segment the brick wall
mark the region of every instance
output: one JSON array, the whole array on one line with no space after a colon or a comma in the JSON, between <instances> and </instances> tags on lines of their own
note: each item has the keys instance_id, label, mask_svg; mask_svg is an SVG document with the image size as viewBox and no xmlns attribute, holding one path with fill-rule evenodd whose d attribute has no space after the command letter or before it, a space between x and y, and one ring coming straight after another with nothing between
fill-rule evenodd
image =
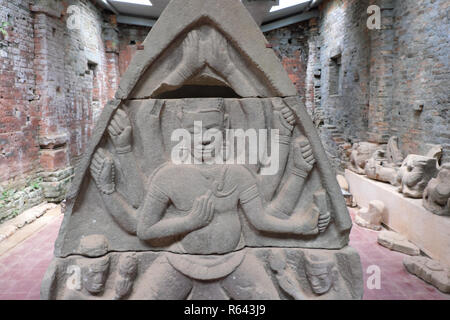
<instances>
[{"instance_id":1,"label":"brick wall","mask_svg":"<svg viewBox=\"0 0 450 320\"><path fill-rule=\"evenodd\" d=\"M70 0L58 1L36 0L16 0L12 1L0 0L0 23L9 22L8 36L0 36L0 191L13 195L31 184L36 186L38 179L44 195L49 200L60 201L64 196L73 174L73 167L84 152L96 120L107 101L113 97L118 85L119 76L118 67L118 34L114 20L104 14L88 0ZM8 212L0 213L2 220L11 212L17 214L17 210L8 203ZM69 24L68 20L75 17L78 24Z\"/></svg>"},{"instance_id":2,"label":"brick wall","mask_svg":"<svg viewBox=\"0 0 450 320\"><path fill-rule=\"evenodd\" d=\"M398 135L403 153L421 153L426 143L442 144L444 148L444 161L449 161L450 136L448 123L449 81L448 58L448 1L328 0L320 6L320 18L268 32L266 35L295 85L318 129L328 155L336 169L343 169L351 142L366 140L382 142L390 135ZM107 100L113 97L119 80L150 28L116 24L114 17L103 14L88 0L65 0L55 7L53 1L35 0L38 4L30 8L31 0L0 0L0 22L9 21L11 25L6 38L0 37L0 187L19 185L38 176L45 176L61 169L66 178L66 168L75 165L86 147L96 119ZM367 30L367 7L371 4L381 5L383 12L382 30ZM68 7L75 4L79 10L82 28L68 28Z\"/></svg>"},{"instance_id":3,"label":"brick wall","mask_svg":"<svg viewBox=\"0 0 450 320\"><path fill-rule=\"evenodd\" d=\"M368 1L362 0L345 0L341 1L329 1L324 4L321 13L320 34L321 92L321 106L323 110L323 125L319 131L322 137L327 153L336 169L344 169L350 144L367 139L368 121L369 91L370 38L366 26Z\"/></svg>"},{"instance_id":4,"label":"brick wall","mask_svg":"<svg viewBox=\"0 0 450 320\"><path fill-rule=\"evenodd\" d=\"M142 43L145 39L150 30L150 27L143 27L126 25L120 24L119 43L119 57L118 61L119 65L119 74L122 75L126 70L132 58Z\"/></svg>"},{"instance_id":5,"label":"brick wall","mask_svg":"<svg viewBox=\"0 0 450 320\"><path fill-rule=\"evenodd\" d=\"M399 136L402 150L408 153L421 153L426 143L440 144L444 147L443 162L450 162L450 138L449 111L450 95L449 44L449 18L450 2L445 0L437 0L431 1L419 0L417 1L396 1L395 10L395 57L393 65L394 93L392 109L389 120L392 133Z\"/></svg>"},{"instance_id":6,"label":"brick wall","mask_svg":"<svg viewBox=\"0 0 450 320\"><path fill-rule=\"evenodd\" d=\"M266 38L271 44L275 53L276 53L287 72L291 80L294 84L300 96L305 100L305 83L307 66L309 53L308 40L309 31L308 22L305 22L278 29L265 33Z\"/></svg>"},{"instance_id":7,"label":"brick wall","mask_svg":"<svg viewBox=\"0 0 450 320\"><path fill-rule=\"evenodd\" d=\"M34 51L33 30L33 19L27 1L9 0L0 0L0 23L9 21L8 33L6 37L0 34L0 172L0 182L11 180L10 183L22 185L29 172L34 172L38 170L39 164L38 124L40 119L39 110L33 102L35 98Z\"/></svg>"}]
</instances>

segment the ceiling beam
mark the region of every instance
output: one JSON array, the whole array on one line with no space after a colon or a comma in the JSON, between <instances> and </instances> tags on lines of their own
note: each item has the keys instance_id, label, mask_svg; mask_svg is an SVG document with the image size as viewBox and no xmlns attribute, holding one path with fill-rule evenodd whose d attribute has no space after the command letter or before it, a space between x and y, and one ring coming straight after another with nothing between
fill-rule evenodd
<instances>
[{"instance_id":1,"label":"ceiling beam","mask_svg":"<svg viewBox=\"0 0 450 320\"><path fill-rule=\"evenodd\" d=\"M270 31L290 25L309 20L312 18L319 17L319 11L317 10L311 10L313 11L309 11L298 14L272 22L262 25L261 29L264 33Z\"/></svg>"},{"instance_id":2,"label":"ceiling beam","mask_svg":"<svg viewBox=\"0 0 450 320\"><path fill-rule=\"evenodd\" d=\"M156 22L156 20L147 18L143 18L131 16L123 15L118 15L117 18L117 22L123 24L135 25L139 26L152 27Z\"/></svg>"}]
</instances>

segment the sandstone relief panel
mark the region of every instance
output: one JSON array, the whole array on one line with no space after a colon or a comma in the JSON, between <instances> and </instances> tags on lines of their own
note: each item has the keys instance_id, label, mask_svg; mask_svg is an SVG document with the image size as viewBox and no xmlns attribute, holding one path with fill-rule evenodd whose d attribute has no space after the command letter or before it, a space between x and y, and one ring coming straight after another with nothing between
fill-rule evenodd
<instances>
[{"instance_id":1,"label":"sandstone relief panel","mask_svg":"<svg viewBox=\"0 0 450 320\"><path fill-rule=\"evenodd\" d=\"M55 246L55 258L44 279L41 294L46 299L357 299L362 298L362 272L358 254L348 246L351 220L337 182L311 120L300 99L290 92L289 80L273 52L267 50L262 34L240 1L229 1L225 7L218 1L193 0L188 2L173 0L147 38L155 40L155 45L134 58L118 92L119 100L112 101L105 107L94 133L91 146L78 168L73 188L68 200L68 209ZM244 20L217 18L218 7ZM250 47L240 39L243 29L246 36L255 35ZM182 7L185 14L177 26L172 22ZM255 56L256 49L265 53Z\"/></svg>"}]
</instances>

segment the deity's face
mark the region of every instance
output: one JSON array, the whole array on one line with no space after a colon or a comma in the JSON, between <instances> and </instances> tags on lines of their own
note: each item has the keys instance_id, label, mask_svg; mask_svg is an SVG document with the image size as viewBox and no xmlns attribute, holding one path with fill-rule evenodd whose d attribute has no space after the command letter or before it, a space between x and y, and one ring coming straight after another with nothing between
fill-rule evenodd
<instances>
[{"instance_id":1,"label":"deity's face","mask_svg":"<svg viewBox=\"0 0 450 320\"><path fill-rule=\"evenodd\" d=\"M210 110L212 111L190 112L183 113L182 125L191 135L191 146L190 150L193 157L200 162L204 162L212 158L216 155L216 152L222 151L223 145L224 122L225 116L223 112L216 110Z\"/></svg>"},{"instance_id":2,"label":"deity's face","mask_svg":"<svg viewBox=\"0 0 450 320\"><path fill-rule=\"evenodd\" d=\"M103 291L105 285L109 263L105 264L102 262L99 264L95 263L85 268L83 274L83 286L86 290L92 294L97 294Z\"/></svg>"},{"instance_id":3,"label":"deity's face","mask_svg":"<svg viewBox=\"0 0 450 320\"><path fill-rule=\"evenodd\" d=\"M320 295L325 293L329 291L333 285L334 281L334 277L333 276L332 271L327 268L319 268L317 269L311 270L307 272L307 277L311 287L314 293Z\"/></svg>"}]
</instances>

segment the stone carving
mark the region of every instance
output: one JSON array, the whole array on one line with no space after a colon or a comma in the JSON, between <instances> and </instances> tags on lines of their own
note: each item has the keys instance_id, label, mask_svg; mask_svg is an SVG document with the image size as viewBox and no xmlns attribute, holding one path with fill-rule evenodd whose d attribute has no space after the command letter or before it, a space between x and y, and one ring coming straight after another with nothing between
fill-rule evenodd
<instances>
[{"instance_id":1,"label":"stone carving","mask_svg":"<svg viewBox=\"0 0 450 320\"><path fill-rule=\"evenodd\" d=\"M397 181L399 185L399 192L404 194L404 196L414 198L422 198L424 190L431 179L436 176L437 172L436 163L436 159L418 155L408 155L403 162L397 176Z\"/></svg>"},{"instance_id":2,"label":"stone carving","mask_svg":"<svg viewBox=\"0 0 450 320\"><path fill-rule=\"evenodd\" d=\"M433 158L436 159L436 164L438 168L440 167L440 163L442 156L443 152L443 148L441 145L427 144L426 145L427 151L424 155L427 157Z\"/></svg>"},{"instance_id":3,"label":"stone carving","mask_svg":"<svg viewBox=\"0 0 450 320\"><path fill-rule=\"evenodd\" d=\"M115 293L115 300L123 299L128 296L131 292L133 285L135 279L137 274L137 258L135 253L122 256L119 265L119 273L120 279L116 282Z\"/></svg>"},{"instance_id":4,"label":"stone carving","mask_svg":"<svg viewBox=\"0 0 450 320\"><path fill-rule=\"evenodd\" d=\"M399 140L397 136L392 136L388 141L387 147L386 150L386 156L387 162L392 164L397 167L400 167L404 159L403 155L398 145Z\"/></svg>"},{"instance_id":5,"label":"stone carving","mask_svg":"<svg viewBox=\"0 0 450 320\"><path fill-rule=\"evenodd\" d=\"M423 193L423 206L430 211L438 215L450 216L450 163L446 163L442 165L436 178L431 179Z\"/></svg>"},{"instance_id":6,"label":"stone carving","mask_svg":"<svg viewBox=\"0 0 450 320\"><path fill-rule=\"evenodd\" d=\"M387 162L390 161L385 156L386 154L384 150L380 149L380 150L375 151L371 158L367 160L365 167L365 173L368 178L385 182L387 182L393 185L397 185L397 177L399 168L392 163Z\"/></svg>"},{"instance_id":7,"label":"stone carving","mask_svg":"<svg viewBox=\"0 0 450 320\"><path fill-rule=\"evenodd\" d=\"M338 272L333 261L327 258L322 257L316 254L307 254L306 257L306 272L307 278L312 290L315 295L323 295L332 291L332 295L338 296L339 288L339 282Z\"/></svg>"},{"instance_id":8,"label":"stone carving","mask_svg":"<svg viewBox=\"0 0 450 320\"><path fill-rule=\"evenodd\" d=\"M361 299L363 289L363 275L361 265L357 268L353 266L360 263L358 254L354 249L347 247L339 251L310 249L288 248L248 248L244 258L243 254L237 259L229 260L223 266L217 255L210 256L204 269L194 268L190 260L186 260L187 264L180 268L183 272L188 273L189 277L177 271L163 273L164 264L176 262L167 256L163 258L158 252L111 253L101 258L90 258L79 256L72 256L65 258L56 258L51 265L58 265L57 270L49 268L44 278L44 283L48 284L51 277L59 280L53 282L52 289L43 286L40 293L47 299L80 299L101 300L122 299L139 300L147 298L152 290L156 290L161 299L169 299L175 297L182 299L295 299L300 300L321 299L325 300L342 299ZM91 266L95 266L86 278L82 273L80 280L73 271L74 266ZM159 265L158 273L149 278L149 272L139 272ZM273 271L273 281L267 274L267 270ZM230 272L230 276L223 278L222 275ZM73 285L66 285L74 279ZM108 270L104 267L107 260ZM80 287L75 286L80 281ZM85 284L83 276L87 280Z\"/></svg>"},{"instance_id":9,"label":"stone carving","mask_svg":"<svg viewBox=\"0 0 450 320\"><path fill-rule=\"evenodd\" d=\"M361 208L356 214L355 219L355 223L362 227L378 231L381 230L381 224L383 216L385 210L385 206L383 202L378 200L370 201L368 208Z\"/></svg>"},{"instance_id":10,"label":"stone carving","mask_svg":"<svg viewBox=\"0 0 450 320\"><path fill-rule=\"evenodd\" d=\"M337 175L336 177L340 187L341 187L342 190L349 191L349 186L347 181L345 177L341 175Z\"/></svg>"},{"instance_id":11,"label":"stone carving","mask_svg":"<svg viewBox=\"0 0 450 320\"><path fill-rule=\"evenodd\" d=\"M412 257L404 257L403 263L407 271L416 276L436 287L436 288L445 293L450 293L450 269L444 266L439 262L426 257L420 256Z\"/></svg>"},{"instance_id":12,"label":"stone carving","mask_svg":"<svg viewBox=\"0 0 450 320\"><path fill-rule=\"evenodd\" d=\"M395 232L391 231L384 230L379 233L377 241L381 245L391 250L414 256L420 255L420 249L412 243L408 241L405 237Z\"/></svg>"},{"instance_id":13,"label":"stone carving","mask_svg":"<svg viewBox=\"0 0 450 320\"><path fill-rule=\"evenodd\" d=\"M121 83L116 100L105 106L92 138L92 142L77 170L66 213L55 248L55 258L42 284L42 298L131 299L282 299L308 297L362 298L362 281L359 257L348 245L351 222L345 203L312 122L273 52L266 47L266 41L240 1L198 0L172 0L145 41L145 54L137 53ZM340 289L313 295L305 283L305 251L333 262ZM87 281L79 291L64 287L66 272L72 264L82 266L100 262L94 259L108 259L108 268L99 273L94 286L100 291L93 295ZM270 250L285 252L286 265L270 267ZM255 136L257 147L245 144ZM247 28L246 36L255 35L250 41L241 34Z\"/></svg>"},{"instance_id":14,"label":"stone carving","mask_svg":"<svg viewBox=\"0 0 450 320\"><path fill-rule=\"evenodd\" d=\"M351 150L350 158L349 169L361 175L365 174L365 169L367 161L379 147L379 145L373 143L367 142L361 142L355 143L352 147L352 152Z\"/></svg>"}]
</instances>

